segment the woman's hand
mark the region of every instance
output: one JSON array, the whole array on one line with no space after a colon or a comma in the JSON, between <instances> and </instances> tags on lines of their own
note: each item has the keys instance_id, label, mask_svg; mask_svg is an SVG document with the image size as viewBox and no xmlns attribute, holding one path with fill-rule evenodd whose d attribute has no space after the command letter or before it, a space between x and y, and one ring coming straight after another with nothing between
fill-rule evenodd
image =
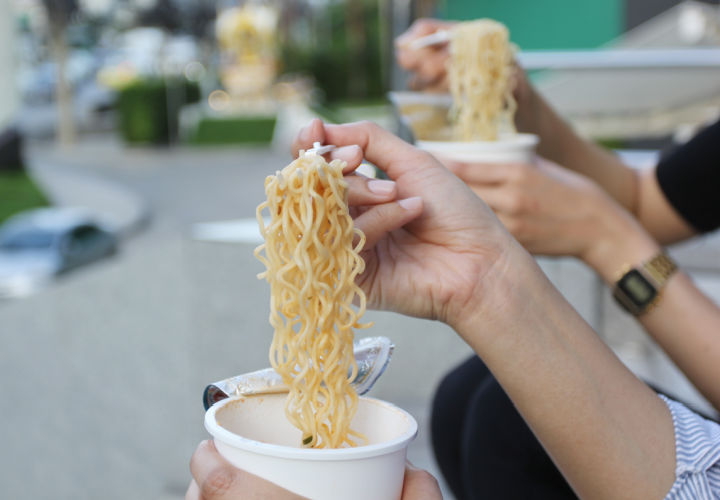
<instances>
[{"instance_id":1,"label":"woman's hand","mask_svg":"<svg viewBox=\"0 0 720 500\"><path fill-rule=\"evenodd\" d=\"M259 477L234 467L219 454L213 441L207 440L199 444L191 460L191 470L193 477L185 496L186 500L301 500L304 498ZM426 471L416 468L408 463L405 471L402 500L442 500L442 494L434 477Z\"/></svg>"},{"instance_id":2,"label":"woman's hand","mask_svg":"<svg viewBox=\"0 0 720 500\"><path fill-rule=\"evenodd\" d=\"M611 282L623 266L630 262L639 262L652 255L657 248L634 219L605 192L590 179L545 160L540 159L537 164L465 164L443 159L445 165L472 188L493 210L506 227L525 248L534 254L577 257L583 260Z\"/></svg>"},{"instance_id":3,"label":"woman's hand","mask_svg":"<svg viewBox=\"0 0 720 500\"><path fill-rule=\"evenodd\" d=\"M504 297L502 292L508 266L515 268L525 259L532 261L505 230L489 208L468 187L430 155L415 148L374 124L360 123L341 125L326 125L315 119L301 131L293 146L296 154L299 149L308 149L315 141L340 146L358 145L353 156L345 146L342 151L343 159L348 162L348 171L354 169L364 157L387 173L388 177L396 183L395 194L397 201L386 200L382 204L359 200L356 187L350 186L349 200L359 213L354 224L365 233L367 240L362 254L366 262L366 270L357 280L367 294L369 307L391 310L414 316L441 320L455 326L479 311L481 303L495 307Z\"/></svg>"},{"instance_id":4,"label":"woman's hand","mask_svg":"<svg viewBox=\"0 0 720 500\"><path fill-rule=\"evenodd\" d=\"M300 500L304 498L259 477L234 467L223 458L218 452L212 440L206 440L199 444L191 459L190 467L193 477L185 496L185 500Z\"/></svg>"},{"instance_id":5,"label":"woman's hand","mask_svg":"<svg viewBox=\"0 0 720 500\"><path fill-rule=\"evenodd\" d=\"M415 21L406 32L399 36L395 41L396 57L399 66L413 74L409 82L410 89L441 92L447 92L448 88L447 71L447 61L449 56L448 43L439 44L417 49L412 46L412 42L417 39L431 34L437 31L450 29L457 23L424 18Z\"/></svg>"}]
</instances>

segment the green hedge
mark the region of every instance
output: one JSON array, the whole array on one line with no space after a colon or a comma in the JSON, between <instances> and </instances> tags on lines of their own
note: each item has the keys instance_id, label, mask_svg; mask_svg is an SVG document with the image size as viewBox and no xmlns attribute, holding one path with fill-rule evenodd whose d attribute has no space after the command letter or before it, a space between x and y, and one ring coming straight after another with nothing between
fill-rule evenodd
<instances>
[{"instance_id":1,"label":"green hedge","mask_svg":"<svg viewBox=\"0 0 720 500\"><path fill-rule=\"evenodd\" d=\"M117 102L117 107L120 133L125 141L132 144L167 144L176 138L178 127L178 116L182 106L199 101L200 97L200 90L198 84L182 79L148 79L137 81L120 90Z\"/></svg>"},{"instance_id":2,"label":"green hedge","mask_svg":"<svg viewBox=\"0 0 720 500\"><path fill-rule=\"evenodd\" d=\"M41 190L32 179L24 172L0 172L0 223L15 214L24 210L45 206L49 204L48 200Z\"/></svg>"},{"instance_id":3,"label":"green hedge","mask_svg":"<svg viewBox=\"0 0 720 500\"><path fill-rule=\"evenodd\" d=\"M230 116L226 117L204 117L199 121L196 129L188 139L190 143L198 145L243 144L268 144L272 139L276 120L274 116Z\"/></svg>"}]
</instances>

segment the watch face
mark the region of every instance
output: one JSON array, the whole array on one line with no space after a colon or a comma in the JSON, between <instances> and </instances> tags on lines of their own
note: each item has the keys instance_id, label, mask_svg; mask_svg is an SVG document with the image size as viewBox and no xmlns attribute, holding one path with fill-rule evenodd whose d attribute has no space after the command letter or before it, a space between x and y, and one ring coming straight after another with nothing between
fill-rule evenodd
<instances>
[{"instance_id":1,"label":"watch face","mask_svg":"<svg viewBox=\"0 0 720 500\"><path fill-rule=\"evenodd\" d=\"M632 303L640 309L647 307L657 296L657 292L655 288L638 270L633 269L624 275L617 285Z\"/></svg>"}]
</instances>

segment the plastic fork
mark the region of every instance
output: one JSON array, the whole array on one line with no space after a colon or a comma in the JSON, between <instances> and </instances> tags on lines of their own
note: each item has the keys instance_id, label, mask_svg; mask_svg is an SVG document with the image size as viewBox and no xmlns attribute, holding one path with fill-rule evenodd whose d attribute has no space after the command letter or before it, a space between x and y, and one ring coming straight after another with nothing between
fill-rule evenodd
<instances>
[{"instance_id":1,"label":"plastic fork","mask_svg":"<svg viewBox=\"0 0 720 500\"><path fill-rule=\"evenodd\" d=\"M430 46L443 44L449 42L451 38L449 30L439 30L433 33L416 39L410 42L410 47L414 50L418 50Z\"/></svg>"},{"instance_id":2,"label":"plastic fork","mask_svg":"<svg viewBox=\"0 0 720 500\"><path fill-rule=\"evenodd\" d=\"M305 151L304 154L306 155L310 154L317 155L324 155L338 148L334 145L323 145L319 142L314 142L312 148Z\"/></svg>"}]
</instances>

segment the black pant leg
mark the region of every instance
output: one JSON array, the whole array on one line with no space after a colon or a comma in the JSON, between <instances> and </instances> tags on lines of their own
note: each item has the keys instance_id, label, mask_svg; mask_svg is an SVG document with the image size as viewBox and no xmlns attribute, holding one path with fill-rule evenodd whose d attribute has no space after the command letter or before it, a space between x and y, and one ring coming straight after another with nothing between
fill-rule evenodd
<instances>
[{"instance_id":1,"label":"black pant leg","mask_svg":"<svg viewBox=\"0 0 720 500\"><path fill-rule=\"evenodd\" d=\"M462 449L464 421L471 401L471 397L483 380L491 375L489 371L477 356L473 356L447 374L440 383L435 393L431 413L431 438L434 455L445 481L457 499L462 499L464 489L462 475Z\"/></svg>"},{"instance_id":2,"label":"black pant leg","mask_svg":"<svg viewBox=\"0 0 720 500\"><path fill-rule=\"evenodd\" d=\"M479 358L473 356L446 375L439 386L434 398L431 420L432 442L436 459L446 482L458 500L481 499L575 499L576 497L501 387Z\"/></svg>"},{"instance_id":3,"label":"black pant leg","mask_svg":"<svg viewBox=\"0 0 720 500\"><path fill-rule=\"evenodd\" d=\"M576 499L577 497L500 385L490 374L477 389L468 407L463 434L463 478L465 490L465 499L551 500Z\"/></svg>"}]
</instances>

